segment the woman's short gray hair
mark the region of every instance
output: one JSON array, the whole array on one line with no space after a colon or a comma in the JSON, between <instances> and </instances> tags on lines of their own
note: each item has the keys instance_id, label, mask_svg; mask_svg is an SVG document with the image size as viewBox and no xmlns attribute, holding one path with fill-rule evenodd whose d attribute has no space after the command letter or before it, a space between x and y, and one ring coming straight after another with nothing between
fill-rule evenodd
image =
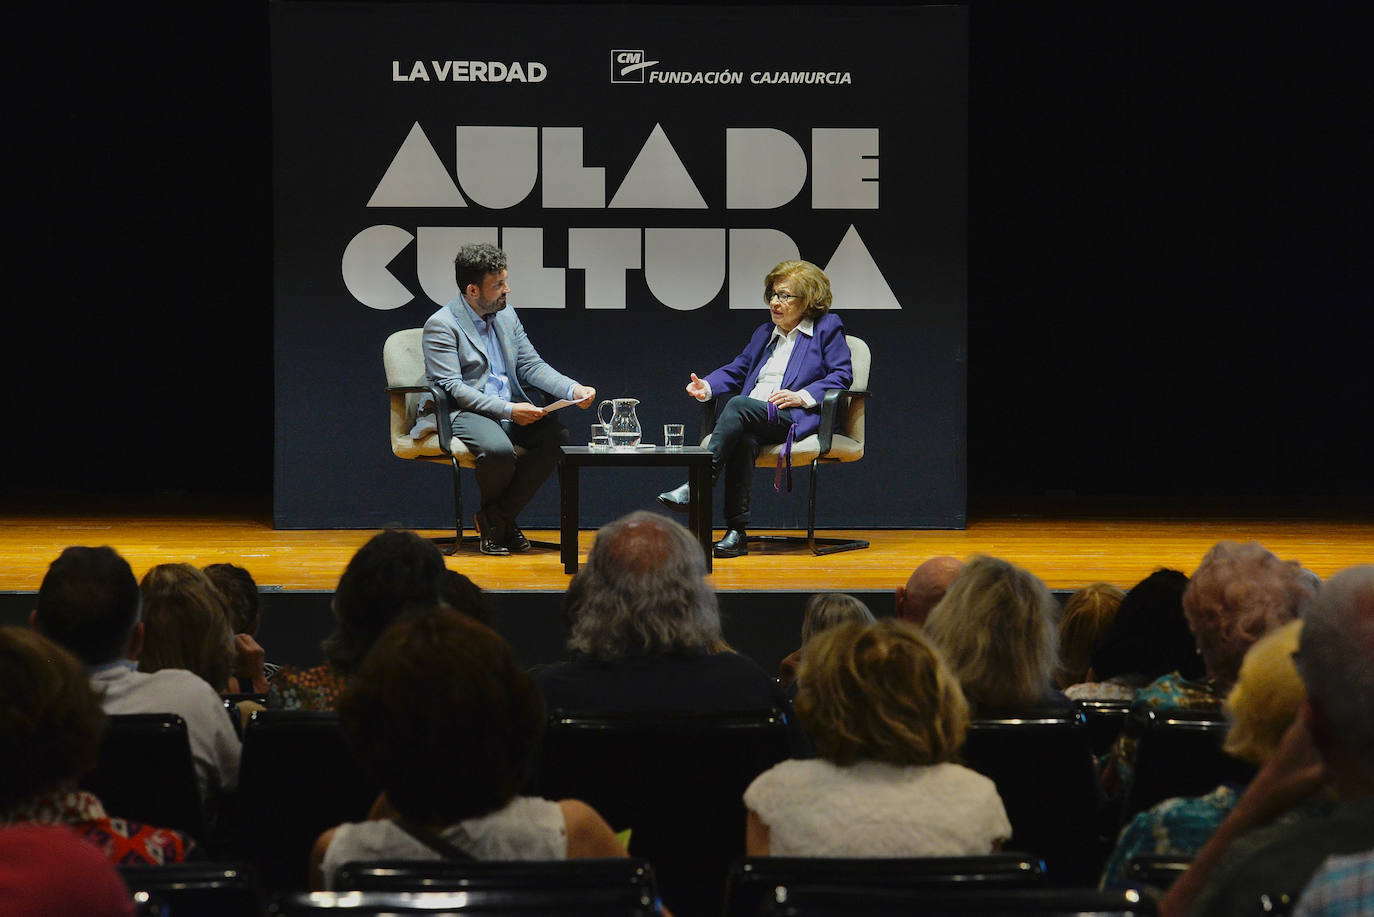
<instances>
[{"instance_id":1,"label":"woman's short gray hair","mask_svg":"<svg viewBox=\"0 0 1374 917\"><path fill-rule=\"evenodd\" d=\"M720 621L716 597L706 580L705 556L698 542L682 525L656 513L637 511L608 524L597 533L586 563L570 583L567 606L570 649L593 659L608 660L703 648L721 639Z\"/></svg>"}]
</instances>

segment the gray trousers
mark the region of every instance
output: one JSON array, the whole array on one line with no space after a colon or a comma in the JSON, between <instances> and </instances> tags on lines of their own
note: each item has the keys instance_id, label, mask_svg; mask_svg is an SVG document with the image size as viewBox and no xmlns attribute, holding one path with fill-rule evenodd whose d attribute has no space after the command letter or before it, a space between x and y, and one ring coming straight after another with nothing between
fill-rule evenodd
<instances>
[{"instance_id":1,"label":"gray trousers","mask_svg":"<svg viewBox=\"0 0 1374 917\"><path fill-rule=\"evenodd\" d=\"M453 434L473 452L476 459L476 476L481 498L481 510L494 525L512 524L556 466L561 455L560 446L571 442L567 430L553 414L547 415L534 423L522 426L509 421L497 421L476 413L460 411L452 417ZM514 449L517 444L526 450L525 454L517 456Z\"/></svg>"}]
</instances>

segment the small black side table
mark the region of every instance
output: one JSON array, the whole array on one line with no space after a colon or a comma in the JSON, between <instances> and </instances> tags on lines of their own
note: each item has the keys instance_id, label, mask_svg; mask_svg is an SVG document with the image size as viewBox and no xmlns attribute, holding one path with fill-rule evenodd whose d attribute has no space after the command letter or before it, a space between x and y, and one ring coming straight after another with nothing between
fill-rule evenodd
<instances>
[{"instance_id":1,"label":"small black side table","mask_svg":"<svg viewBox=\"0 0 1374 917\"><path fill-rule=\"evenodd\" d=\"M688 446L671 451L661 446L622 451L608 450L593 450L586 446L564 446L559 463L560 503L560 555L566 573L575 573L578 569L579 493L579 472L582 467L686 467L692 497L688 515L688 529L696 535L705 553L707 570L712 570L712 537L711 514L712 503L711 452L699 446Z\"/></svg>"}]
</instances>

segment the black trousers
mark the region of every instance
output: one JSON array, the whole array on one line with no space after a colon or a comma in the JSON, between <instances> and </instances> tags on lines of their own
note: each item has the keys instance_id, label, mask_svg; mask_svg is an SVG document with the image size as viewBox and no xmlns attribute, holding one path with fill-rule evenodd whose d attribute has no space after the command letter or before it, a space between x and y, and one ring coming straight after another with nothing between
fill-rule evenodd
<instances>
[{"instance_id":1,"label":"black trousers","mask_svg":"<svg viewBox=\"0 0 1374 917\"><path fill-rule=\"evenodd\" d=\"M778 410L778 421L769 422L768 403L741 395L731 397L717 419L711 438L712 466L713 479L718 480L724 474L723 500L726 528L746 530L750 521L750 499L754 465L761 445L785 441L792 422L791 410Z\"/></svg>"}]
</instances>

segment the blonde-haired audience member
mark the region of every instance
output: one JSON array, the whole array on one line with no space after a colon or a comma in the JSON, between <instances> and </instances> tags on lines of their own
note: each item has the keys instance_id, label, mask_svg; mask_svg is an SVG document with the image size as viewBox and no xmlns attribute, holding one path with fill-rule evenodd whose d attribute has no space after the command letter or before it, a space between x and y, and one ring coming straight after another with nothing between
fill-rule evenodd
<instances>
[{"instance_id":1,"label":"blonde-haired audience member","mask_svg":"<svg viewBox=\"0 0 1374 917\"><path fill-rule=\"evenodd\" d=\"M145 628L143 647L138 661L140 671L155 672L164 669L186 669L199 676L219 692L226 692L233 672L234 644L224 597L204 572L185 562L154 565L138 584L142 599L142 620Z\"/></svg>"},{"instance_id":2,"label":"blonde-haired audience member","mask_svg":"<svg viewBox=\"0 0 1374 917\"><path fill-rule=\"evenodd\" d=\"M1125 596L1122 590L1110 584L1099 582L1085 587L1072 594L1065 604L1058 631L1060 663L1056 680L1060 688L1088 681L1092 654L1108 630Z\"/></svg>"},{"instance_id":3,"label":"blonde-haired audience member","mask_svg":"<svg viewBox=\"0 0 1374 917\"><path fill-rule=\"evenodd\" d=\"M806 604L801 633L801 647L782 660L779 666L779 676L784 686L793 683L806 645L817 634L846 621L857 621L867 624L876 619L866 604L853 596L843 593L816 593L809 597Z\"/></svg>"},{"instance_id":4,"label":"blonde-haired audience member","mask_svg":"<svg viewBox=\"0 0 1374 917\"><path fill-rule=\"evenodd\" d=\"M1238 679L1224 703L1231 722L1223 748L1231 756L1259 765L1270 758L1305 700L1306 692L1292 657L1298 646L1302 621L1292 621L1257 641L1243 659ZM1133 857L1156 854L1190 857L1197 853L1236 804L1242 786L1223 785L1200 797L1167 799L1148 810L1137 814L1121 833L1116 848L1105 867L1102 881L1104 887L1125 884L1125 868ZM1293 819L1323 813L1331 808L1330 801L1322 799L1293 811Z\"/></svg>"},{"instance_id":5,"label":"blonde-haired audience member","mask_svg":"<svg viewBox=\"0 0 1374 917\"><path fill-rule=\"evenodd\" d=\"M1057 629L1060 607L1039 577L1002 559L977 555L967 563L942 600L931 611L923 631L941 651L958 678L964 694L977 715L1017 711L1032 707L1071 707L1067 699L1053 687L1053 674L1057 667Z\"/></svg>"},{"instance_id":6,"label":"blonde-haired audience member","mask_svg":"<svg viewBox=\"0 0 1374 917\"><path fill-rule=\"evenodd\" d=\"M992 780L954 762L968 729L968 707L956 678L933 646L912 624L889 618L868 625L848 622L814 636L801 663L796 711L816 748L818 758L785 761L757 777L743 795L748 810L746 851L750 855L862 857L900 857L985 854L996 851L1012 830Z\"/></svg>"}]
</instances>

